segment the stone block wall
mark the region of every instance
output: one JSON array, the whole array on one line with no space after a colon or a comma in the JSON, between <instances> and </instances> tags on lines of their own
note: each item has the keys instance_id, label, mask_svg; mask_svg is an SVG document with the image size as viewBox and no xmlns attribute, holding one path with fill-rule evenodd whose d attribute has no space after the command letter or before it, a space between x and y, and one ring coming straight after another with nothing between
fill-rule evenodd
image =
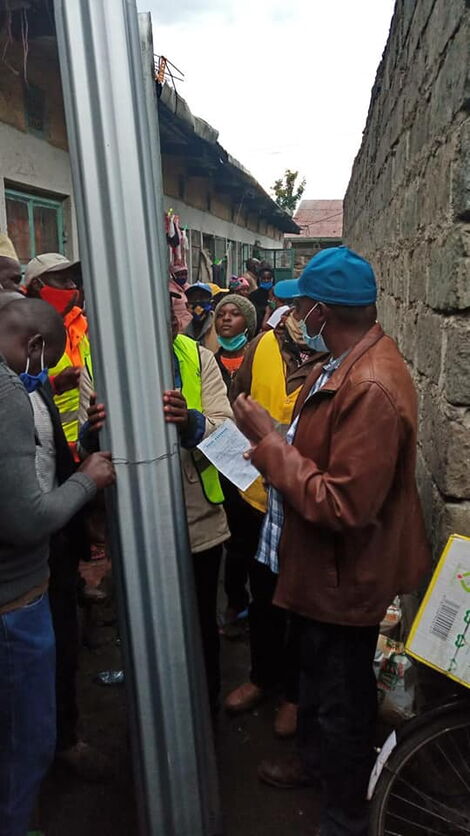
<instances>
[{"instance_id":1,"label":"stone block wall","mask_svg":"<svg viewBox=\"0 0 470 836\"><path fill-rule=\"evenodd\" d=\"M470 534L470 0L397 0L388 40L374 85L362 144L355 161L344 204L344 240L372 261L380 284L380 317L386 331L396 340L414 375L419 395L420 428L418 462L418 477L428 530L436 555L450 532Z\"/></svg>"}]
</instances>

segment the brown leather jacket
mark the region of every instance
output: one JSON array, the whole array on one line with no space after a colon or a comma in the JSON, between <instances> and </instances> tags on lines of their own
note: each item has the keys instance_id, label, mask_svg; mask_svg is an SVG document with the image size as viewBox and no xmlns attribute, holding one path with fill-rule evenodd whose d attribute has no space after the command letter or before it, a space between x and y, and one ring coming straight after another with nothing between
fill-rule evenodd
<instances>
[{"instance_id":1,"label":"brown leather jacket","mask_svg":"<svg viewBox=\"0 0 470 836\"><path fill-rule=\"evenodd\" d=\"M275 431L265 437L254 452L253 462L269 482L283 494L285 517L280 546L280 575L274 599L275 604L312 619L343 625L378 625L395 594L415 589L430 566L429 553L415 479L417 407L413 382L395 344L378 325L374 325L350 353L322 390L308 399L311 388L321 371L321 364L315 367L307 379L294 411L300 416L294 443L291 447Z\"/></svg>"}]
</instances>

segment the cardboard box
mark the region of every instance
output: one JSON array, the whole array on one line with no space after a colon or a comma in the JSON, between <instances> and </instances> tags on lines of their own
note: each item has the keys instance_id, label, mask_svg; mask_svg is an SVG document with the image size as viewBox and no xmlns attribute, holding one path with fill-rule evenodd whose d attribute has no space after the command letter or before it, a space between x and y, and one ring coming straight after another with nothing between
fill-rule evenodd
<instances>
[{"instance_id":1,"label":"cardboard box","mask_svg":"<svg viewBox=\"0 0 470 836\"><path fill-rule=\"evenodd\" d=\"M460 683L470 688L470 538L452 534L439 561L428 589L413 624L406 646L406 651L409 655Z\"/></svg>"}]
</instances>

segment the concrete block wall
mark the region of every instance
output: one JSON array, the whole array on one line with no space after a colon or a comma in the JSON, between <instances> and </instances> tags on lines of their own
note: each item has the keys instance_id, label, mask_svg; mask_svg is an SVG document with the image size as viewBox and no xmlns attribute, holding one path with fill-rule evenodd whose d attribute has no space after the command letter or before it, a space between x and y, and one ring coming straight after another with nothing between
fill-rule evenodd
<instances>
[{"instance_id":1,"label":"concrete block wall","mask_svg":"<svg viewBox=\"0 0 470 836\"><path fill-rule=\"evenodd\" d=\"M355 161L344 204L344 240L372 261L380 284L379 315L386 331L396 340L414 375L419 395L420 425L418 463L418 477L428 530L436 555L451 531L470 536L470 2L465 0L397 0L389 37L375 81L362 145Z\"/></svg>"}]
</instances>

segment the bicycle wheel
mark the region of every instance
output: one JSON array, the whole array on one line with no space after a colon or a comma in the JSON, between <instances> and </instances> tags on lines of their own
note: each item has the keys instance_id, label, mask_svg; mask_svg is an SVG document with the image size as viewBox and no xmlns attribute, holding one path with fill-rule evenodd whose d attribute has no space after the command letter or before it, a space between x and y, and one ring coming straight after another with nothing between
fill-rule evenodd
<instances>
[{"instance_id":1,"label":"bicycle wheel","mask_svg":"<svg viewBox=\"0 0 470 836\"><path fill-rule=\"evenodd\" d=\"M434 716L430 713L429 722L420 724L416 731L406 735L391 754L382 771L370 804L370 836L459 836L470 833L470 708L459 707L443 716Z\"/></svg>"}]
</instances>

